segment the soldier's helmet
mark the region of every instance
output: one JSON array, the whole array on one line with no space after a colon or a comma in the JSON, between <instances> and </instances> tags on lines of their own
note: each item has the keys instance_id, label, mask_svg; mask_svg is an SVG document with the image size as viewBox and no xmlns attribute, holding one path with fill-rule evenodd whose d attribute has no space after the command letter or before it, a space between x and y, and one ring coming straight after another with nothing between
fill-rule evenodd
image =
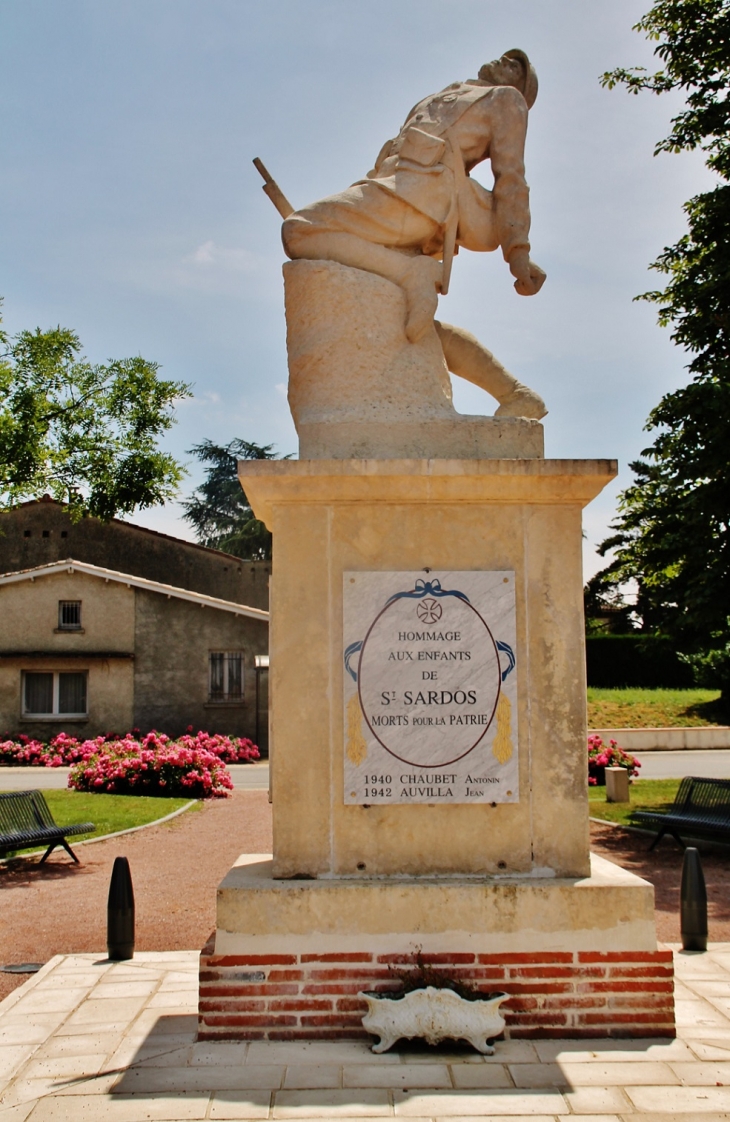
<instances>
[{"instance_id":1,"label":"soldier's helmet","mask_svg":"<svg viewBox=\"0 0 730 1122\"><path fill-rule=\"evenodd\" d=\"M519 49L513 49L504 53L502 57L521 61L524 75L521 91L529 109L534 105L538 90L538 81L535 69L525 52ZM489 80L491 63L481 66L478 77L483 80Z\"/></svg>"}]
</instances>

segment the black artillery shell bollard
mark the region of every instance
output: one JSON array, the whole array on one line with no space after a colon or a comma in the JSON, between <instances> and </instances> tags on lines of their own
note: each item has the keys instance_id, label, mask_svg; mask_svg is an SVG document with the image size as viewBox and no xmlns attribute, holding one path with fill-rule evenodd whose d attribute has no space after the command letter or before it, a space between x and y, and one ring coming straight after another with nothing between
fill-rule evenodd
<instances>
[{"instance_id":1,"label":"black artillery shell bollard","mask_svg":"<svg viewBox=\"0 0 730 1122\"><path fill-rule=\"evenodd\" d=\"M115 961L130 960L134 955L135 926L135 910L133 889L128 859L120 856L115 859L110 883L107 913L107 937L108 959Z\"/></svg>"},{"instance_id":2,"label":"black artillery shell bollard","mask_svg":"<svg viewBox=\"0 0 730 1122\"><path fill-rule=\"evenodd\" d=\"M681 933L683 950L706 952L708 937L707 900L706 886L698 850L692 846L685 849L681 883Z\"/></svg>"}]
</instances>

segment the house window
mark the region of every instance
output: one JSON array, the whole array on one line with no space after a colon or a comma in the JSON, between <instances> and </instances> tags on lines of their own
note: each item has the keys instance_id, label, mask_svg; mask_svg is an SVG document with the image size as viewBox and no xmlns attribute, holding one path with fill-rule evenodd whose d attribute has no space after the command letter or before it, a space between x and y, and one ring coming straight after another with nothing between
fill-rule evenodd
<instances>
[{"instance_id":1,"label":"house window","mask_svg":"<svg viewBox=\"0 0 730 1122\"><path fill-rule=\"evenodd\" d=\"M23 714L29 716L87 716L87 672L49 672L23 672Z\"/></svg>"},{"instance_id":2,"label":"house window","mask_svg":"<svg viewBox=\"0 0 730 1122\"><path fill-rule=\"evenodd\" d=\"M63 600L58 602L58 626L59 630L81 630L81 601L73 601Z\"/></svg>"},{"instance_id":3,"label":"house window","mask_svg":"<svg viewBox=\"0 0 730 1122\"><path fill-rule=\"evenodd\" d=\"M226 701L241 700L243 696L244 679L243 660L243 653L239 651L232 652L214 652L210 654L210 701Z\"/></svg>"}]
</instances>

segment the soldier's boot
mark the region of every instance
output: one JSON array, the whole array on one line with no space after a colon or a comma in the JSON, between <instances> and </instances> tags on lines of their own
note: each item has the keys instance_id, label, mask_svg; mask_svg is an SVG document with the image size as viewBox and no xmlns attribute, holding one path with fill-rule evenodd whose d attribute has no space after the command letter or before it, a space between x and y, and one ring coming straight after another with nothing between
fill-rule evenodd
<instances>
[{"instance_id":1,"label":"soldier's boot","mask_svg":"<svg viewBox=\"0 0 730 1122\"><path fill-rule=\"evenodd\" d=\"M522 384L518 382L509 395L502 400L494 415L496 417L515 417L539 420L546 416L547 410L544 401L538 394Z\"/></svg>"},{"instance_id":2,"label":"soldier's boot","mask_svg":"<svg viewBox=\"0 0 730 1122\"><path fill-rule=\"evenodd\" d=\"M441 342L447 367L454 374L461 377L489 393L500 403L495 415L501 417L520 417L539 420L548 413L543 399L516 379L477 338L463 328L435 321L436 330Z\"/></svg>"}]
</instances>

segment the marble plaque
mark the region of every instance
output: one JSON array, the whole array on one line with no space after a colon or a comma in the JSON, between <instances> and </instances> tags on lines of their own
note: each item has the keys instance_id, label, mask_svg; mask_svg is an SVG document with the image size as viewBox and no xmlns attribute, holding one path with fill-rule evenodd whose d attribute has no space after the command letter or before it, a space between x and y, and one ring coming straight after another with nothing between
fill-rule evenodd
<instances>
[{"instance_id":1,"label":"marble plaque","mask_svg":"<svg viewBox=\"0 0 730 1122\"><path fill-rule=\"evenodd\" d=\"M518 802L517 675L514 573L510 571L346 572L344 576L344 798L345 804L485 803Z\"/></svg>"}]
</instances>

